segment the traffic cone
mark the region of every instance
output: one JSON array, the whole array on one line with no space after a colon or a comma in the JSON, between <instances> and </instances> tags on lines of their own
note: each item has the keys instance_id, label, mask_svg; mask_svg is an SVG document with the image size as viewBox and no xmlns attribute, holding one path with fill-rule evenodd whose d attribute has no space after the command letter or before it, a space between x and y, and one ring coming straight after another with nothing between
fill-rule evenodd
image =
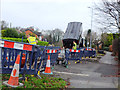
<instances>
[{"instance_id":1,"label":"traffic cone","mask_svg":"<svg viewBox=\"0 0 120 90\"><path fill-rule=\"evenodd\" d=\"M21 67L22 68L23 68L25 63L26 55L24 52L22 55Z\"/></svg>"},{"instance_id":2,"label":"traffic cone","mask_svg":"<svg viewBox=\"0 0 120 90\"><path fill-rule=\"evenodd\" d=\"M20 59L20 55L18 55L16 61L14 65L14 68L13 69L9 80L2 83L8 86L13 87L23 86L23 84L21 83L19 83L19 67Z\"/></svg>"},{"instance_id":3,"label":"traffic cone","mask_svg":"<svg viewBox=\"0 0 120 90\"><path fill-rule=\"evenodd\" d=\"M45 71L41 73L46 74L54 74L51 72L50 65L50 55L48 55L48 58Z\"/></svg>"},{"instance_id":4,"label":"traffic cone","mask_svg":"<svg viewBox=\"0 0 120 90\"><path fill-rule=\"evenodd\" d=\"M8 57L6 57L6 60L8 60Z\"/></svg>"}]
</instances>

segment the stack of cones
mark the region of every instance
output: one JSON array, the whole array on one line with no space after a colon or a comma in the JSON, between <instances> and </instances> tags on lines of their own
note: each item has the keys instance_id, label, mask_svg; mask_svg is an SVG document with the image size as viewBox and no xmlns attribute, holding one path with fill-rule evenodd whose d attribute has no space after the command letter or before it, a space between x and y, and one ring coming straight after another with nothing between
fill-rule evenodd
<instances>
[{"instance_id":1,"label":"stack of cones","mask_svg":"<svg viewBox=\"0 0 120 90\"><path fill-rule=\"evenodd\" d=\"M51 72L50 63L50 55L48 55L48 58L45 71L41 73L46 74L54 74Z\"/></svg>"},{"instance_id":2,"label":"stack of cones","mask_svg":"<svg viewBox=\"0 0 120 90\"><path fill-rule=\"evenodd\" d=\"M13 69L9 80L2 83L8 86L13 87L23 86L23 84L21 83L19 83L19 67L20 59L20 55L18 55L16 61L14 65L14 68Z\"/></svg>"}]
</instances>

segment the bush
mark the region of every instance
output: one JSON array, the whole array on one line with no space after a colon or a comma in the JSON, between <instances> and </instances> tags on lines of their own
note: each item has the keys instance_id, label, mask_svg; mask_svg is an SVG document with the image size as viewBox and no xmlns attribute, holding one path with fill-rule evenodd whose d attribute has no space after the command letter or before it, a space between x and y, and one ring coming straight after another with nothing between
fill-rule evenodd
<instances>
[{"instance_id":1,"label":"bush","mask_svg":"<svg viewBox=\"0 0 120 90\"><path fill-rule=\"evenodd\" d=\"M109 51L109 47L104 47L103 50Z\"/></svg>"},{"instance_id":2,"label":"bush","mask_svg":"<svg viewBox=\"0 0 120 90\"><path fill-rule=\"evenodd\" d=\"M112 45L109 46L109 51L112 52Z\"/></svg>"},{"instance_id":3,"label":"bush","mask_svg":"<svg viewBox=\"0 0 120 90\"><path fill-rule=\"evenodd\" d=\"M22 38L14 38L2 37L2 39L14 41L18 42L22 42ZM48 44L48 42L40 41L38 41L37 45L43 46L47 46ZM23 39L23 42L26 43L27 43L27 39Z\"/></svg>"},{"instance_id":4,"label":"bush","mask_svg":"<svg viewBox=\"0 0 120 90\"><path fill-rule=\"evenodd\" d=\"M92 48L95 48L96 45L92 45Z\"/></svg>"}]
</instances>

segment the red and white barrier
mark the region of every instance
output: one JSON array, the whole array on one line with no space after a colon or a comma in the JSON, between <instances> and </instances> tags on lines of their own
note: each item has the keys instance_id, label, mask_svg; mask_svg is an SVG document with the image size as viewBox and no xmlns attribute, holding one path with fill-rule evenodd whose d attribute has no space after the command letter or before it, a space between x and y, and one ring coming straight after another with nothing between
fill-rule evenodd
<instances>
[{"instance_id":1,"label":"red and white barrier","mask_svg":"<svg viewBox=\"0 0 120 90\"><path fill-rule=\"evenodd\" d=\"M70 52L80 52L80 50L77 50L69 49Z\"/></svg>"},{"instance_id":2,"label":"red and white barrier","mask_svg":"<svg viewBox=\"0 0 120 90\"><path fill-rule=\"evenodd\" d=\"M57 50L55 50L49 49L51 50L46 50L47 53L57 53Z\"/></svg>"},{"instance_id":3,"label":"red and white barrier","mask_svg":"<svg viewBox=\"0 0 120 90\"><path fill-rule=\"evenodd\" d=\"M32 45L22 44L8 41L4 41L0 40L0 47L12 48L17 49L23 50L32 51Z\"/></svg>"},{"instance_id":4,"label":"red and white barrier","mask_svg":"<svg viewBox=\"0 0 120 90\"><path fill-rule=\"evenodd\" d=\"M86 48L87 51L92 51L92 49L88 49Z\"/></svg>"}]
</instances>

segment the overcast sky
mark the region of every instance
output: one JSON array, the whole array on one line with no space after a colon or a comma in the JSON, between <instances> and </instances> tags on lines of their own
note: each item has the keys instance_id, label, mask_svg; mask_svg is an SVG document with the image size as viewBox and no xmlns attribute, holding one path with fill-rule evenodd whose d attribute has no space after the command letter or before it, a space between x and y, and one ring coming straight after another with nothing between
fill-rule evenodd
<instances>
[{"instance_id":1,"label":"overcast sky","mask_svg":"<svg viewBox=\"0 0 120 90\"><path fill-rule=\"evenodd\" d=\"M69 22L82 22L83 24L83 30L89 30L87 29L91 28L91 9L87 7L92 7L92 1L94 0L1 0L1 20L4 20L9 23L12 23L12 27L20 27L24 28L32 26L37 27L41 30L51 30L55 28L58 28L64 31L65 31Z\"/></svg>"}]
</instances>

